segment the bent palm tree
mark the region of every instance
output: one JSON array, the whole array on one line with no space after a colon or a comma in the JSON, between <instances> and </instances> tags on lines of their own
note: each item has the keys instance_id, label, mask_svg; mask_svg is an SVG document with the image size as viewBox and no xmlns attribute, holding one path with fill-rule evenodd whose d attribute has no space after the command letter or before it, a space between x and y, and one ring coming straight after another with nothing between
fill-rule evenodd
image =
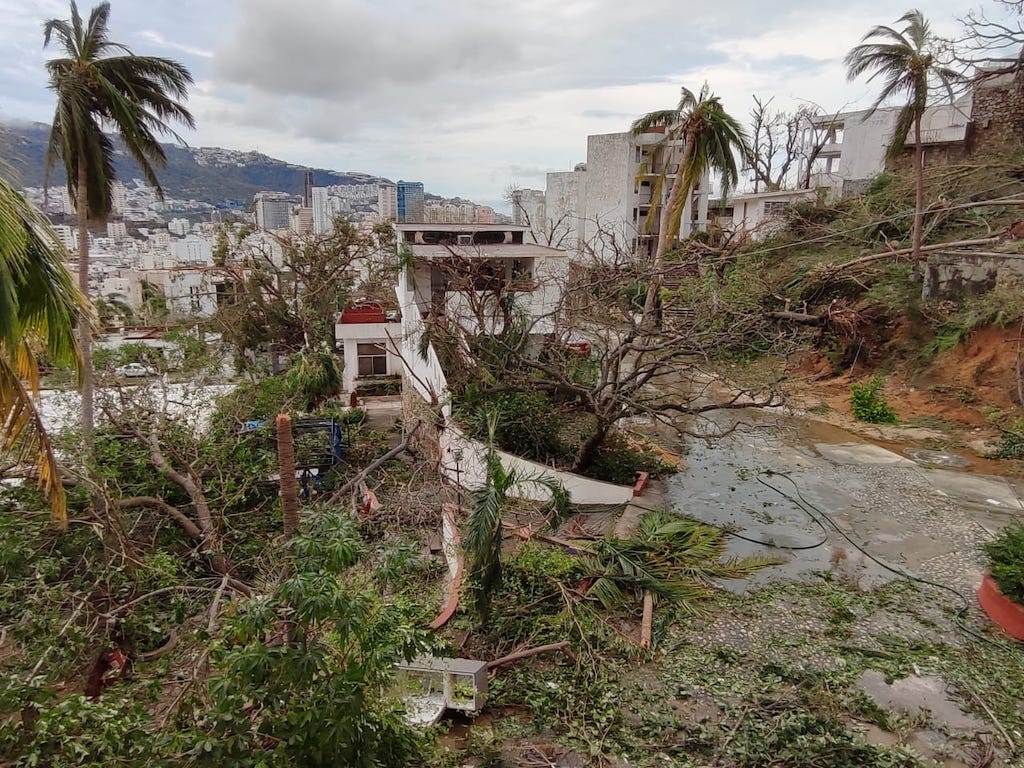
<instances>
[{"instance_id":1,"label":"bent palm tree","mask_svg":"<svg viewBox=\"0 0 1024 768\"><path fill-rule=\"evenodd\" d=\"M79 367L79 359L74 334L75 320L87 313L85 298L74 288L71 275L63 264L64 252L45 221L12 186L0 179L0 453L16 451L23 457L35 454L40 484L50 503L52 520L62 528L66 523L66 504L57 463L33 396L38 395L39 371L35 350L43 346L51 362Z\"/></svg>"},{"instance_id":2,"label":"bent palm tree","mask_svg":"<svg viewBox=\"0 0 1024 768\"><path fill-rule=\"evenodd\" d=\"M47 61L50 88L57 93L57 103L46 154L46 174L59 159L67 174L67 188L77 208L79 246L78 277L81 292L88 294L89 244L87 226L90 221L102 221L111 213L111 189L115 179L113 141L104 131L111 130L118 134L128 154L137 162L149 183L163 196L154 168L167 163L158 135L176 135L168 123L174 119L194 128L193 117L181 103L193 78L183 65L165 58L136 56L125 46L108 40L109 3L102 3L93 8L85 24L72 0L70 20L52 19L44 23L44 47L54 40L65 56ZM82 429L87 455L91 459L93 422L93 381L91 359L91 327L84 314L79 329L83 366L82 389Z\"/></svg>"},{"instance_id":3,"label":"bent palm tree","mask_svg":"<svg viewBox=\"0 0 1024 768\"><path fill-rule=\"evenodd\" d=\"M924 201L923 156L921 121L928 104L929 90L933 83L942 87L953 102L953 86L962 79L959 73L942 65L936 58L936 44L938 40L933 34L928 22L919 10L910 10L896 22L906 24L901 32L887 26L876 26L862 37L862 43L850 50L844 60L848 70L848 80L852 81L865 72L872 71L868 83L882 76L885 85L865 117L872 115L884 101L893 96L906 96L907 102L899 114L888 154L891 159L903 151L908 133L913 128L914 140L915 208L912 235L912 258L920 258L922 244Z\"/></svg>"},{"instance_id":4,"label":"bent palm tree","mask_svg":"<svg viewBox=\"0 0 1024 768\"><path fill-rule=\"evenodd\" d=\"M485 620L489 613L491 594L500 583L501 575L502 513L516 488L531 486L544 489L550 496L557 520L568 512L571 499L569 493L562 484L541 474L528 474L516 469L507 470L501 462L495 443L498 413L492 412L487 415L489 438L483 459L485 472L484 485L472 492L472 506L467 522L463 546L467 555L469 578L475 589L477 614Z\"/></svg>"},{"instance_id":5,"label":"bent palm tree","mask_svg":"<svg viewBox=\"0 0 1024 768\"><path fill-rule=\"evenodd\" d=\"M725 111L720 99L711 92L706 82L698 95L684 87L676 109L653 111L632 122L631 132L634 136L655 131L664 132L661 148L669 153L681 151L667 202L661 208L658 238L654 261L654 277L649 285L644 308L645 318L653 313L661 284L665 254L678 235L685 202L701 179L707 172L720 173L723 196L739 182L739 170L736 157L747 153L747 135L740 123ZM671 158L666 156L663 163L663 171L653 195L660 196Z\"/></svg>"}]
</instances>

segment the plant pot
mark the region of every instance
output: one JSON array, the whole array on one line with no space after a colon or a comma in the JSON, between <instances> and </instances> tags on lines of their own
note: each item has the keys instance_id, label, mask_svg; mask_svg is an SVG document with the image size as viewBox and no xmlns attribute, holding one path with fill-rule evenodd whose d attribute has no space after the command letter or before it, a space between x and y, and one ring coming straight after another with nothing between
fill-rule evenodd
<instances>
[{"instance_id":1,"label":"plant pot","mask_svg":"<svg viewBox=\"0 0 1024 768\"><path fill-rule=\"evenodd\" d=\"M981 607L994 623L998 625L1005 633L1018 640L1024 640L1024 606L1012 601L1002 593L994 580L990 575L986 574L978 591L978 600Z\"/></svg>"}]
</instances>

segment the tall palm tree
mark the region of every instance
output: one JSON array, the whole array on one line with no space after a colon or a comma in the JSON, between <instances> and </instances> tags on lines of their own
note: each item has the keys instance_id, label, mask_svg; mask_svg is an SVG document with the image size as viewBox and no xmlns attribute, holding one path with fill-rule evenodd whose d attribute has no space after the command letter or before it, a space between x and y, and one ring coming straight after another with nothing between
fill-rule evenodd
<instances>
[{"instance_id":1,"label":"tall palm tree","mask_svg":"<svg viewBox=\"0 0 1024 768\"><path fill-rule=\"evenodd\" d=\"M75 321L88 313L86 300L74 287L72 277L64 265L66 254L45 221L10 184L0 178L0 453L18 452L22 457L35 454L40 484L50 501L52 519L60 527L66 526L66 504L57 463L37 406L39 370L36 352L43 349L51 362L78 367L80 362L74 332Z\"/></svg>"},{"instance_id":2,"label":"tall palm tree","mask_svg":"<svg viewBox=\"0 0 1024 768\"><path fill-rule=\"evenodd\" d=\"M868 113L869 117L886 100L894 96L904 96L907 100L897 119L894 135L888 151L892 159L903 151L908 134L913 127L914 137L915 209L912 234L912 256L916 259L921 256L924 204L923 156L921 124L928 103L930 87L934 84L945 90L952 102L954 85L962 79L960 73L941 65L936 56L937 38L932 32L929 23L920 11L915 9L905 13L896 23L905 25L901 32L887 26L876 26L863 36L861 43L849 51L844 60L848 70L848 80L852 81L866 72L872 71L868 83L880 77L885 81L882 90Z\"/></svg>"},{"instance_id":3,"label":"tall palm tree","mask_svg":"<svg viewBox=\"0 0 1024 768\"><path fill-rule=\"evenodd\" d=\"M720 174L723 196L738 183L739 175L737 156L746 156L748 140L746 132L737 119L725 111L720 99L711 92L705 82L698 95L684 87L678 104L675 109L655 111L642 116L632 123L631 132L634 136L655 131L663 132L663 181L673 155L681 151L667 202L661 209L658 239L654 262L654 277L650 283L645 301L644 314L649 317L653 313L661 283L665 254L680 232L680 220L686 201L706 172ZM659 198L662 186L660 182L653 193Z\"/></svg>"},{"instance_id":4,"label":"tall palm tree","mask_svg":"<svg viewBox=\"0 0 1024 768\"><path fill-rule=\"evenodd\" d=\"M87 224L91 221L103 221L111 212L111 189L115 180L113 140L104 131L116 132L128 153L139 165L148 182L163 196L154 168L166 164L166 157L157 136L177 136L169 125L174 120L194 128L193 117L181 103L187 96L187 87L193 80L186 67L169 59L134 55L128 47L108 40L109 2L97 5L84 23L73 0L70 20L52 19L44 23L44 47L54 41L64 55L46 62L50 88L58 95L46 156L47 174L59 159L66 172L68 190L76 205L79 231L78 277L80 290L87 294L89 261ZM93 381L91 359L91 326L82 319L79 328L83 368L82 391L82 432L87 453L91 458L93 422Z\"/></svg>"}]
</instances>

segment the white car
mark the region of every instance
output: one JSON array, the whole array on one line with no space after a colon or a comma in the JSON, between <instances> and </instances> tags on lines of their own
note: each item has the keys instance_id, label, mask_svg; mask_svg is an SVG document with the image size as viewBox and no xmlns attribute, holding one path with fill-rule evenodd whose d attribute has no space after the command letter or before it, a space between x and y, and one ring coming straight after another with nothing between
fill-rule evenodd
<instances>
[{"instance_id":1,"label":"white car","mask_svg":"<svg viewBox=\"0 0 1024 768\"><path fill-rule=\"evenodd\" d=\"M153 368L140 363L129 363L124 365L120 366L115 369L115 374L121 377L132 378L153 376L157 375L157 371Z\"/></svg>"}]
</instances>

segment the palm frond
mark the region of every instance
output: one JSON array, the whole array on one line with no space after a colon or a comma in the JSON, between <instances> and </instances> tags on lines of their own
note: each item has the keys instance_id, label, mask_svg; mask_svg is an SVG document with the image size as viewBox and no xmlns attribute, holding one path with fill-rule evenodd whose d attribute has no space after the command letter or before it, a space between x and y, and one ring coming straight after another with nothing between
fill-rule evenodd
<instances>
[{"instance_id":1,"label":"palm frond","mask_svg":"<svg viewBox=\"0 0 1024 768\"><path fill-rule=\"evenodd\" d=\"M37 407L9 356L1 353L8 351L0 345L0 453L16 453L20 461L34 455L40 487L46 496L50 506L51 519L58 528L63 529L67 524L67 514L66 501L57 460ZM34 364L34 356L20 344L14 355L23 373L29 360Z\"/></svg>"}]
</instances>

